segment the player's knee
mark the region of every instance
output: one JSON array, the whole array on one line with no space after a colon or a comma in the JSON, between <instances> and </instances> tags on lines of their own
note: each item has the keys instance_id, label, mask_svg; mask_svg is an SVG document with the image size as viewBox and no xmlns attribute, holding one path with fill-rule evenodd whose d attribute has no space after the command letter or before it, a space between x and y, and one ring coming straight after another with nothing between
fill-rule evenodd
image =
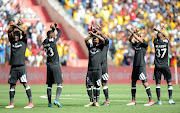
<instances>
[{"instance_id":1,"label":"player's knee","mask_svg":"<svg viewBox=\"0 0 180 113\"><path fill-rule=\"evenodd\" d=\"M148 82L143 82L144 87L148 86L149 85Z\"/></svg>"},{"instance_id":2,"label":"player's knee","mask_svg":"<svg viewBox=\"0 0 180 113\"><path fill-rule=\"evenodd\" d=\"M86 88L91 88L91 86L87 85L86 84Z\"/></svg>"},{"instance_id":3,"label":"player's knee","mask_svg":"<svg viewBox=\"0 0 180 113\"><path fill-rule=\"evenodd\" d=\"M10 87L11 88L15 88L16 85L15 84L11 84Z\"/></svg>"},{"instance_id":4,"label":"player's knee","mask_svg":"<svg viewBox=\"0 0 180 113\"><path fill-rule=\"evenodd\" d=\"M29 85L27 83L23 83L23 85L25 88Z\"/></svg>"},{"instance_id":5,"label":"player's knee","mask_svg":"<svg viewBox=\"0 0 180 113\"><path fill-rule=\"evenodd\" d=\"M102 83L102 86L107 86L107 83Z\"/></svg>"},{"instance_id":6,"label":"player's knee","mask_svg":"<svg viewBox=\"0 0 180 113\"><path fill-rule=\"evenodd\" d=\"M171 80L172 79L168 79L166 80L168 85L172 85Z\"/></svg>"},{"instance_id":7,"label":"player's knee","mask_svg":"<svg viewBox=\"0 0 180 113\"><path fill-rule=\"evenodd\" d=\"M52 84L48 84L48 87L52 87Z\"/></svg>"}]
</instances>

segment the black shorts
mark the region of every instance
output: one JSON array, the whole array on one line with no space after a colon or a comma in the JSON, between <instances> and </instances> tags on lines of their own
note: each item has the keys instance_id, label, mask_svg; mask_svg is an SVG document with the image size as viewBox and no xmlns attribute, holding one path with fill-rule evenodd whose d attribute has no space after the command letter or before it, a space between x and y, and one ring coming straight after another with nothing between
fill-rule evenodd
<instances>
[{"instance_id":1,"label":"black shorts","mask_svg":"<svg viewBox=\"0 0 180 113\"><path fill-rule=\"evenodd\" d=\"M63 76L61 70L60 65L47 65L47 79L46 84L62 84L63 82Z\"/></svg>"},{"instance_id":2,"label":"black shorts","mask_svg":"<svg viewBox=\"0 0 180 113\"><path fill-rule=\"evenodd\" d=\"M147 67L133 67L132 76L132 82L134 82L138 80L142 80L144 84L146 82L147 82L146 68Z\"/></svg>"},{"instance_id":3,"label":"black shorts","mask_svg":"<svg viewBox=\"0 0 180 113\"><path fill-rule=\"evenodd\" d=\"M155 65L154 72L154 77L153 78L156 82L156 84L160 84L161 82L161 75L163 74L164 75L164 79L168 82L166 83L170 83L171 81L171 73L169 67L156 67Z\"/></svg>"},{"instance_id":4,"label":"black shorts","mask_svg":"<svg viewBox=\"0 0 180 113\"><path fill-rule=\"evenodd\" d=\"M22 66L11 66L11 67L8 83L11 84L16 84L18 79L20 80L20 83L27 83L28 81L27 77L27 73L26 66L24 65Z\"/></svg>"},{"instance_id":5,"label":"black shorts","mask_svg":"<svg viewBox=\"0 0 180 113\"><path fill-rule=\"evenodd\" d=\"M87 72L86 81L86 85L91 86L100 86L101 84L101 80L102 70L100 69L101 70L97 70L89 71Z\"/></svg>"},{"instance_id":6,"label":"black shorts","mask_svg":"<svg viewBox=\"0 0 180 113\"><path fill-rule=\"evenodd\" d=\"M109 80L108 69L107 62L103 62L102 67L102 80L101 78L102 83L107 83L107 80Z\"/></svg>"}]
</instances>

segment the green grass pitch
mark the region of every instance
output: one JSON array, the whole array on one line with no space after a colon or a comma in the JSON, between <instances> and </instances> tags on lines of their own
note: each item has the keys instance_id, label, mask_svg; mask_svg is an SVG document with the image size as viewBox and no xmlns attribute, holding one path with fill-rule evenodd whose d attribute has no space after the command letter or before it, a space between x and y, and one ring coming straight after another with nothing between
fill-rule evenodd
<instances>
[{"instance_id":1,"label":"green grass pitch","mask_svg":"<svg viewBox=\"0 0 180 113\"><path fill-rule=\"evenodd\" d=\"M62 93L60 97L60 103L62 104L63 108L59 108L56 106L54 104L52 108L47 108L48 104L46 96L46 85L30 85L32 93L33 101L35 108L31 109L25 109L23 108L28 102L24 87L21 85L17 85L16 87L15 100L15 108L11 109L5 109L5 106L9 104L9 85L0 85L0 113L57 113L111 113L180 113L180 85L173 85L173 99L177 102L176 105L169 105L168 102L168 96L167 85L162 85L161 88L161 96L162 104L164 105L156 105L148 107L142 105L148 102L148 98L145 89L142 85L137 85L136 100L137 105L135 106L126 106L127 103L131 101L131 86L129 85L109 85L109 93L111 105L109 106L93 107L87 107L89 108L84 107L84 105L89 103L89 101L86 90L85 85L63 85L63 88ZM153 99L156 103L157 100L155 90L155 85L151 85L151 90L153 98ZM56 85L54 85L52 89L52 102L54 101L56 89ZM103 103L105 98L103 92L101 87L100 103Z\"/></svg>"}]
</instances>

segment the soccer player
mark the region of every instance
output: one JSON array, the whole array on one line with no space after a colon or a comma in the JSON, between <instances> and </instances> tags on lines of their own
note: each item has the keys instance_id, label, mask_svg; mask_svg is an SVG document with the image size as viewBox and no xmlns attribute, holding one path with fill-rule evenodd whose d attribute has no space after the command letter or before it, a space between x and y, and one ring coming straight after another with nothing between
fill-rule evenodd
<instances>
[{"instance_id":1,"label":"soccer player","mask_svg":"<svg viewBox=\"0 0 180 113\"><path fill-rule=\"evenodd\" d=\"M56 22L55 24L50 26L50 28L53 30L49 30L47 33L47 38L44 40L43 45L45 52L46 50L47 58L47 80L46 84L48 85L47 89L48 103L49 101L48 106L48 107L52 107L51 100L51 94L52 84L57 84L56 97L55 101L54 99L54 104L58 106L58 107L62 107L62 106L59 102L59 97L61 93L62 89L63 78L59 62L59 57L57 49L56 43L59 39L62 33L62 31L58 28L56 28L57 26ZM57 32L58 32L56 36L58 38L55 38L55 34L54 31L57 30Z\"/></svg>"},{"instance_id":2,"label":"soccer player","mask_svg":"<svg viewBox=\"0 0 180 113\"><path fill-rule=\"evenodd\" d=\"M172 91L173 89L171 81L171 74L168 64L168 45L169 41L168 40L168 36L160 30L159 30L156 28L152 29L158 32L157 34L157 38L154 39L155 54L155 58L154 62L155 66L154 73L154 79L156 82L156 92L158 100L155 104L160 105L162 105L160 97L160 93L161 75L163 74L165 79L166 79L168 86L169 100L169 104L175 104L175 103L172 98Z\"/></svg>"},{"instance_id":3,"label":"soccer player","mask_svg":"<svg viewBox=\"0 0 180 113\"><path fill-rule=\"evenodd\" d=\"M138 34L134 33L130 28L129 30L132 34L129 39L129 40L132 44L132 45L135 50L134 60L133 64L132 79L132 86L131 90L132 96L132 102L131 102L126 105L136 105L135 99L136 89L136 84L137 80L141 80L146 90L147 94L149 98L149 102L146 104L143 105L146 106L150 106L154 105L154 101L152 99L150 88L149 84L148 86L146 71L146 66L144 57L146 53L148 45L148 43L144 40L145 36L145 34L141 33L137 35Z\"/></svg>"},{"instance_id":4,"label":"soccer player","mask_svg":"<svg viewBox=\"0 0 180 113\"><path fill-rule=\"evenodd\" d=\"M87 92L90 99L90 103L86 105L83 106L88 107L94 104L94 106L100 107L98 103L100 92L101 79L102 73L102 50L105 43L104 37L103 39L101 36L97 35L97 33L93 33L92 31L89 32L90 36L86 38L85 37L85 42L89 52L89 57L88 70L86 78L86 82ZM94 98L94 100L92 96L92 91L91 86L94 86L93 90ZM91 39L92 38L93 45L89 43L89 39Z\"/></svg>"},{"instance_id":5,"label":"soccer player","mask_svg":"<svg viewBox=\"0 0 180 113\"><path fill-rule=\"evenodd\" d=\"M20 24L15 24L12 20L10 23L10 28L8 30L8 37L11 44L11 61L10 59L11 68L8 82L10 85L10 93L9 91L10 99L10 104L5 108L14 108L14 101L15 89L16 83L19 78L20 82L20 84L21 82L26 90L26 93L29 100L29 104L23 108L34 108L34 106L32 100L31 90L29 85L28 84L27 73L25 63L25 52L27 44L27 42L26 31L18 25ZM21 35L20 30L22 33L22 37L21 39Z\"/></svg>"},{"instance_id":6,"label":"soccer player","mask_svg":"<svg viewBox=\"0 0 180 113\"><path fill-rule=\"evenodd\" d=\"M102 76L101 83L102 81L103 91L105 96L105 100L107 100L102 104L100 105L102 106L109 106L110 104L109 100L109 96L107 82L109 78L108 72L107 59L107 54L109 46L109 41L107 37L106 39L106 37L100 30L96 29L94 29L97 33L99 35L103 37L105 41L105 44L102 51L102 59L103 57L102 66ZM97 27L99 28L102 26L100 25Z\"/></svg>"}]
</instances>

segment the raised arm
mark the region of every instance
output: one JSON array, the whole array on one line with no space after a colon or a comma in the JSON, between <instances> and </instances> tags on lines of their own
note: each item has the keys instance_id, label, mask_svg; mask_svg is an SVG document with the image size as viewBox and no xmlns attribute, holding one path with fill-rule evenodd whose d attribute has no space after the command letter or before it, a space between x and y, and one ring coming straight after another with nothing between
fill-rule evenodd
<instances>
[{"instance_id":1,"label":"raised arm","mask_svg":"<svg viewBox=\"0 0 180 113\"><path fill-rule=\"evenodd\" d=\"M89 44L89 39L93 38L90 36L89 36L85 38L85 42L87 47L89 47L90 43Z\"/></svg>"},{"instance_id":2,"label":"raised arm","mask_svg":"<svg viewBox=\"0 0 180 113\"><path fill-rule=\"evenodd\" d=\"M143 38L141 38L130 29L128 29L132 34L133 37L141 43L143 43Z\"/></svg>"},{"instance_id":3,"label":"raised arm","mask_svg":"<svg viewBox=\"0 0 180 113\"><path fill-rule=\"evenodd\" d=\"M93 33L92 31L92 35L97 36L95 37L99 38L100 41L101 39L103 46L105 43L105 39L96 33Z\"/></svg>"},{"instance_id":4,"label":"raised arm","mask_svg":"<svg viewBox=\"0 0 180 113\"><path fill-rule=\"evenodd\" d=\"M22 35L24 39L27 39L25 28L24 30L23 28L17 25L20 25L18 21L18 24L15 24L12 20L10 23L10 27L11 26L14 28L16 28L20 30L21 32L22 30Z\"/></svg>"},{"instance_id":5,"label":"raised arm","mask_svg":"<svg viewBox=\"0 0 180 113\"><path fill-rule=\"evenodd\" d=\"M165 38L169 40L169 38L165 33L160 30L158 30L158 29L154 27L153 30L158 31L156 32L162 33Z\"/></svg>"}]
</instances>

